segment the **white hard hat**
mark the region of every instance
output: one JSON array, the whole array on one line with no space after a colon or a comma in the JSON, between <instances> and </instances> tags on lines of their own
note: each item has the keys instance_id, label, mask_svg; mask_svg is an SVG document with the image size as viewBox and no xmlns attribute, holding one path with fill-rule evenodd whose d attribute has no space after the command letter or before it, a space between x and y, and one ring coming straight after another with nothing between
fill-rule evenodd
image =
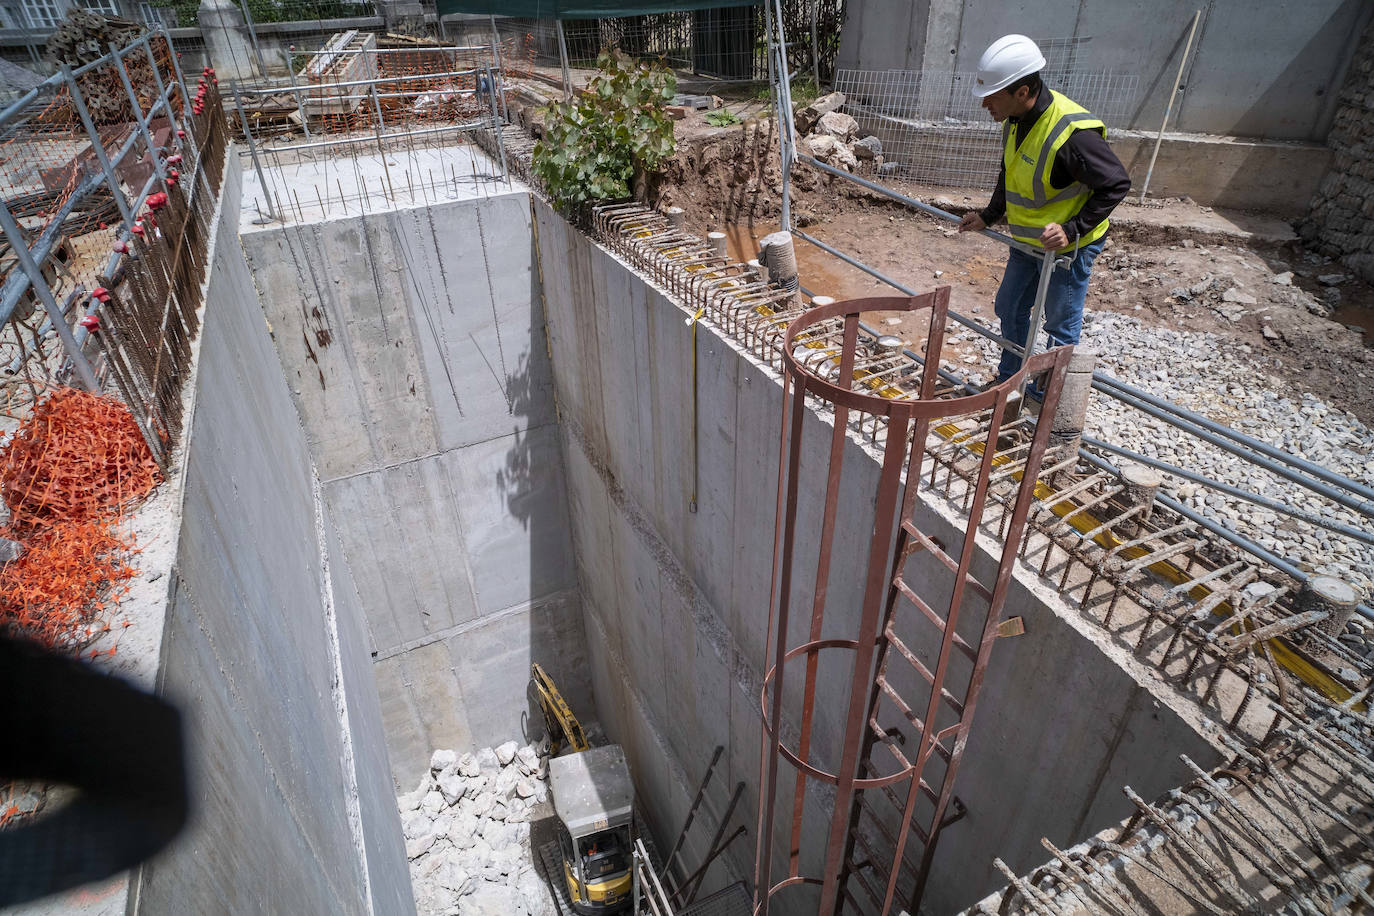
<instances>
[{"instance_id":1,"label":"white hard hat","mask_svg":"<svg viewBox=\"0 0 1374 916\"><path fill-rule=\"evenodd\" d=\"M1017 33L1001 37L991 44L979 59L976 84L972 91L975 97L986 97L1029 75L1045 68L1046 61L1036 44L1028 37Z\"/></svg>"}]
</instances>

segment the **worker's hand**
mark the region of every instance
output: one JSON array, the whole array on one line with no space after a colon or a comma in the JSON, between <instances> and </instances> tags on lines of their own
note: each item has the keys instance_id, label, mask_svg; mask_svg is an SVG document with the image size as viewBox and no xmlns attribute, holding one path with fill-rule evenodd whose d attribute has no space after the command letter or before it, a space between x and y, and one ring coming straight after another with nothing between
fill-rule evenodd
<instances>
[{"instance_id":1,"label":"worker's hand","mask_svg":"<svg viewBox=\"0 0 1374 916\"><path fill-rule=\"evenodd\" d=\"M958 231L962 232L969 231L980 231L987 228L986 224L979 213L975 211L971 211L964 215L958 227Z\"/></svg>"},{"instance_id":2,"label":"worker's hand","mask_svg":"<svg viewBox=\"0 0 1374 916\"><path fill-rule=\"evenodd\" d=\"M1041 243L1046 250L1055 251L1068 247L1067 235L1063 227L1057 223L1051 223L1045 226L1040 239Z\"/></svg>"}]
</instances>

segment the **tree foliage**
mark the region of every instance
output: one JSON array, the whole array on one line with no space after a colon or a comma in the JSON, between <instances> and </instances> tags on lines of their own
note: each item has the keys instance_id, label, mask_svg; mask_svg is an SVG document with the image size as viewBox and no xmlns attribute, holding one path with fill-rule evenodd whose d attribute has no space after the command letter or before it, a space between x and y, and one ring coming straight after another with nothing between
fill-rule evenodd
<instances>
[{"instance_id":1,"label":"tree foliage","mask_svg":"<svg viewBox=\"0 0 1374 916\"><path fill-rule=\"evenodd\" d=\"M559 207L570 211L592 200L613 200L629 197L636 176L653 173L674 150L673 122L664 108L676 95L676 78L663 64L638 62L617 51L601 52L597 61L599 72L573 101L554 103L548 110L543 138L534 146L533 168Z\"/></svg>"}]
</instances>

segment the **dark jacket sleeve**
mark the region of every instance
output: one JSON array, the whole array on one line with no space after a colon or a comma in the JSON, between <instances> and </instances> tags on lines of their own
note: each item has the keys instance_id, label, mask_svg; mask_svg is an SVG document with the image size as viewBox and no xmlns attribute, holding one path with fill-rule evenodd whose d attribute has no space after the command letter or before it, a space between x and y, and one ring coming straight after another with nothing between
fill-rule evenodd
<instances>
[{"instance_id":1,"label":"dark jacket sleeve","mask_svg":"<svg viewBox=\"0 0 1374 916\"><path fill-rule=\"evenodd\" d=\"M999 170L997 182L989 203L980 213L981 218L987 226L992 226L1002 218L1005 213L1005 166L1003 165Z\"/></svg>"},{"instance_id":2,"label":"dark jacket sleeve","mask_svg":"<svg viewBox=\"0 0 1374 916\"><path fill-rule=\"evenodd\" d=\"M1081 182L1093 192L1076 215L1063 225L1071 242L1103 220L1129 193L1131 183L1125 168L1101 134L1095 130L1078 130L1059 148L1051 174L1051 182L1057 187L1065 187L1074 181Z\"/></svg>"}]
</instances>

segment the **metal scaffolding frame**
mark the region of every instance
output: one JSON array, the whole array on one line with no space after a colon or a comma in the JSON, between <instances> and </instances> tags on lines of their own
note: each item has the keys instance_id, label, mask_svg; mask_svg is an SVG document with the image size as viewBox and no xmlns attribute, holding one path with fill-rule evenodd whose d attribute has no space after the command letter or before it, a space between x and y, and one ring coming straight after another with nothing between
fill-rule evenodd
<instances>
[{"instance_id":1,"label":"metal scaffolding frame","mask_svg":"<svg viewBox=\"0 0 1374 916\"><path fill-rule=\"evenodd\" d=\"M180 394L199 321L200 287L208 261L206 248L223 171L227 138L213 72L207 71L196 87L189 87L165 30L142 36L121 49L110 44L107 55L76 68L65 67L0 112L0 158L17 156L21 169L5 168L8 177L31 172L66 175L54 209L35 214L46 222L34 228L31 195L8 190L0 204L0 229L16 260L0 288L0 348L16 354L7 367L5 416L22 420L14 404L29 408L49 389L74 381L92 392L113 387L128 406L156 460L164 469L181 430L183 405ZM83 239L86 267L75 269L62 263L76 239ZM93 86L101 90L106 108L99 123L85 92ZM39 328L28 316L35 298L43 305L47 319ZM118 225L96 222L107 206ZM109 231L95 251L88 244L96 233ZM62 344L56 352L43 342L54 335ZM32 396L16 400L15 391L22 388Z\"/></svg>"}]
</instances>

